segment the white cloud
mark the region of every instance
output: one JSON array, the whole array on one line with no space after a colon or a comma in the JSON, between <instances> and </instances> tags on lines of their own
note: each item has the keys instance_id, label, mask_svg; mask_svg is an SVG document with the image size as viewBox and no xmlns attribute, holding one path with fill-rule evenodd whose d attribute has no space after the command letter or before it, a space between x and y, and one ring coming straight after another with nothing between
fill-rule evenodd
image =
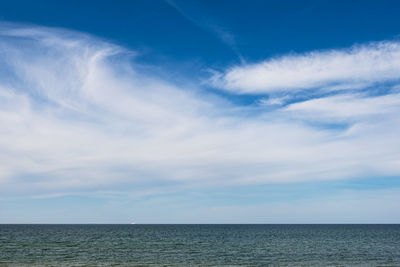
<instances>
[{"instance_id":1,"label":"white cloud","mask_svg":"<svg viewBox=\"0 0 400 267\"><path fill-rule=\"evenodd\" d=\"M264 106L269 106L280 105L278 106L285 104L286 101L290 100L290 97L288 96L283 96L279 97L270 97L266 99L265 98L261 98L259 101L259 105Z\"/></svg>"},{"instance_id":2,"label":"white cloud","mask_svg":"<svg viewBox=\"0 0 400 267\"><path fill-rule=\"evenodd\" d=\"M260 94L281 91L291 91L314 88L326 87L326 90L338 90L360 88L364 88L369 85L379 82L384 82L400 79L400 42L381 42L359 46L355 46L349 49L321 51L317 51L304 54L294 55L289 55L270 59L260 63L240 65L232 67L226 71L213 76L211 80L214 86L234 93L243 94Z\"/></svg>"},{"instance_id":3,"label":"white cloud","mask_svg":"<svg viewBox=\"0 0 400 267\"><path fill-rule=\"evenodd\" d=\"M284 110L292 113L291 116L326 121L353 121L358 122L375 119L383 120L398 119L397 113L400 114L400 94L396 93L377 96L369 96L365 94L357 93L352 94L342 94L312 99L288 105Z\"/></svg>"},{"instance_id":4,"label":"white cloud","mask_svg":"<svg viewBox=\"0 0 400 267\"><path fill-rule=\"evenodd\" d=\"M64 195L70 192L106 191L123 192L157 190L161 187L177 188L216 185L235 185L371 177L400 174L398 94L377 97L352 95L312 100L279 108L249 117L241 113L241 109L225 100L207 96L197 89L173 84L158 78L153 74L145 73L122 54L131 52L86 35L45 28L14 28L1 31L0 60L3 66L0 72L0 189L1 195ZM313 122L336 123L340 119L349 124L348 128L341 129L317 127Z\"/></svg>"}]
</instances>

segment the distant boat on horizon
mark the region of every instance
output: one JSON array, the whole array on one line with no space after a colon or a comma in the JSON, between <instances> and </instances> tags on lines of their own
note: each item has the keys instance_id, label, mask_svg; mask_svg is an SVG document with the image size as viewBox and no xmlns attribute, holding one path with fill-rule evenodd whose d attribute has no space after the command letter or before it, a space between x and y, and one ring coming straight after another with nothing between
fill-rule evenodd
<instances>
[{"instance_id":1,"label":"distant boat on horizon","mask_svg":"<svg viewBox=\"0 0 400 267\"><path fill-rule=\"evenodd\" d=\"M129 223L133 225L137 223L135 222L131 222L132 223Z\"/></svg>"}]
</instances>

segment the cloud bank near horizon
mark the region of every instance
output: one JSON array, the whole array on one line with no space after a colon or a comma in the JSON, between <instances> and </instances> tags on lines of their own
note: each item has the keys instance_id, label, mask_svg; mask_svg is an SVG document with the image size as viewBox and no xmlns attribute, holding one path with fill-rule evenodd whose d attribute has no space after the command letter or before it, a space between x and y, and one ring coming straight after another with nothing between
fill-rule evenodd
<instances>
[{"instance_id":1,"label":"cloud bank near horizon","mask_svg":"<svg viewBox=\"0 0 400 267\"><path fill-rule=\"evenodd\" d=\"M213 95L204 89L170 82L161 78L147 65L145 69L134 61L134 52L88 35L70 31L39 27L6 26L0 28L0 114L0 193L4 196L54 196L81 192L122 193L138 195L200 187L246 185L392 176L400 176L400 93L397 85L392 85L385 94L372 95L367 92L346 92L334 95L315 97L269 109L259 106L249 116L247 107L236 106L227 99ZM278 90L297 89L335 84L355 87L376 82L395 81L400 74L394 70L400 66L400 46L396 43L383 43L345 51L317 52L295 57L289 56L259 64L241 66L229 70L217 80L222 87L235 93L266 93Z\"/></svg>"}]
</instances>

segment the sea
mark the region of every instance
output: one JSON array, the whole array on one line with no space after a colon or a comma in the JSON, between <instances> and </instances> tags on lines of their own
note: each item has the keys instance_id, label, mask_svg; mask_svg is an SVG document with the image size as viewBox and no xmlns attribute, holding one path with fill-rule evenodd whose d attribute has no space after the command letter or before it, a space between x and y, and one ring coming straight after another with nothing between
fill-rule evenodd
<instances>
[{"instance_id":1,"label":"sea","mask_svg":"<svg viewBox=\"0 0 400 267\"><path fill-rule=\"evenodd\" d=\"M182 225L57 225L4 225L0 226L0 266L400 266L400 225L280 225Z\"/></svg>"}]
</instances>

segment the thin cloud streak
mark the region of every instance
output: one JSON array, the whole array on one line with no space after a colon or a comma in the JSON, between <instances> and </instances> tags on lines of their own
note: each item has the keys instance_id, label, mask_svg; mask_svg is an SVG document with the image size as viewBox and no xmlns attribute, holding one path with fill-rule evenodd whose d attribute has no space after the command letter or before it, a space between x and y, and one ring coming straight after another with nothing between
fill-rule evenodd
<instances>
[{"instance_id":1,"label":"thin cloud streak","mask_svg":"<svg viewBox=\"0 0 400 267\"><path fill-rule=\"evenodd\" d=\"M216 24L206 20L202 19L197 19L190 15L181 8L175 1L171 0L165 0L165 2L175 9L180 14L185 18L198 27L211 33L216 36L219 40L230 48L236 55L239 59L242 64L244 64L245 60L241 54L238 48L236 43L235 36L228 30Z\"/></svg>"},{"instance_id":2,"label":"thin cloud streak","mask_svg":"<svg viewBox=\"0 0 400 267\"><path fill-rule=\"evenodd\" d=\"M265 94L279 92L289 92L319 88L327 91L360 88L365 88L379 82L398 81L400 77L399 71L400 67L400 43L395 41L389 42L390 41L355 46L349 49L321 51L314 51L306 54L290 55L270 59L260 63L246 64L233 67L223 72L216 73L210 81L214 86L233 93L242 94Z\"/></svg>"}]
</instances>

